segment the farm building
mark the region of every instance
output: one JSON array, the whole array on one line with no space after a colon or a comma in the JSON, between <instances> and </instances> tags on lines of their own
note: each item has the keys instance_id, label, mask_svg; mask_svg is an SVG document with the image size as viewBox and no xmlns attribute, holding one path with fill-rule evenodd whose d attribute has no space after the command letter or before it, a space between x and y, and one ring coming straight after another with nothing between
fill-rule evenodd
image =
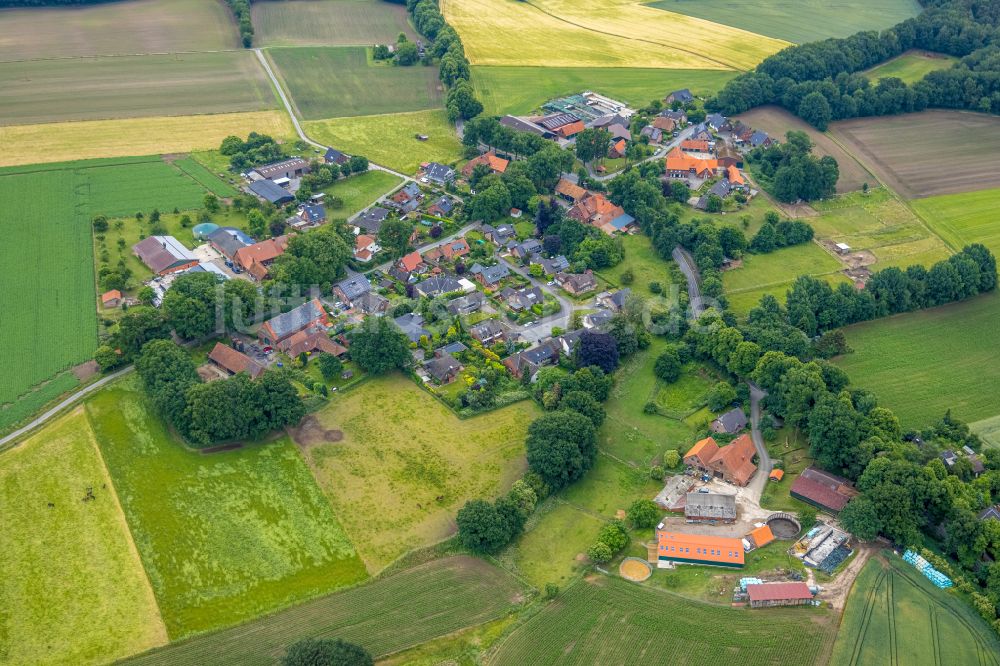
<instances>
[{"instance_id":1,"label":"farm building","mask_svg":"<svg viewBox=\"0 0 1000 666\"><path fill-rule=\"evenodd\" d=\"M803 471L791 486L790 495L823 510L839 513L858 492L848 480L821 470L815 467L810 466Z\"/></svg>"},{"instance_id":2,"label":"farm building","mask_svg":"<svg viewBox=\"0 0 1000 666\"><path fill-rule=\"evenodd\" d=\"M570 181L565 178L561 178L555 189L556 195L562 199L571 203L575 203L587 196L588 192L582 187L577 184Z\"/></svg>"},{"instance_id":3,"label":"farm building","mask_svg":"<svg viewBox=\"0 0 1000 666\"><path fill-rule=\"evenodd\" d=\"M284 204L293 201L295 197L289 192L270 179L252 181L247 187L250 191L261 199L276 205Z\"/></svg>"},{"instance_id":4,"label":"farm building","mask_svg":"<svg viewBox=\"0 0 1000 666\"><path fill-rule=\"evenodd\" d=\"M686 178L693 176L700 178L708 178L714 175L718 169L718 161L713 158L702 158L690 155L684 152L680 147L676 147L666 156L666 168L667 176L671 178Z\"/></svg>"},{"instance_id":5,"label":"farm building","mask_svg":"<svg viewBox=\"0 0 1000 666\"><path fill-rule=\"evenodd\" d=\"M310 172L309 162L301 158L291 158L259 167L252 170L249 174L251 179L255 181L260 180L274 180L282 178L289 179L298 178Z\"/></svg>"},{"instance_id":6,"label":"farm building","mask_svg":"<svg viewBox=\"0 0 1000 666\"><path fill-rule=\"evenodd\" d=\"M739 486L745 486L757 468L752 461L756 451L752 441L745 433L726 446L720 448L713 438L709 437L699 441L684 455L685 464Z\"/></svg>"},{"instance_id":7,"label":"farm building","mask_svg":"<svg viewBox=\"0 0 1000 666\"><path fill-rule=\"evenodd\" d=\"M721 522L730 523L735 522L737 514L735 495L698 492L688 492L686 498L684 509L685 517L688 521L699 522Z\"/></svg>"},{"instance_id":8,"label":"farm building","mask_svg":"<svg viewBox=\"0 0 1000 666\"><path fill-rule=\"evenodd\" d=\"M217 342L208 356L209 361L229 374L233 375L244 372L252 378L256 378L263 373L265 368L258 362L232 347Z\"/></svg>"},{"instance_id":9,"label":"farm building","mask_svg":"<svg viewBox=\"0 0 1000 666\"><path fill-rule=\"evenodd\" d=\"M537 125L524 119L509 115L500 118L499 124L503 126L521 132L526 132L547 138L551 138L551 134Z\"/></svg>"},{"instance_id":10,"label":"farm building","mask_svg":"<svg viewBox=\"0 0 1000 666\"><path fill-rule=\"evenodd\" d=\"M687 495L694 485L694 480L688 476L681 474L668 477L663 488L654 498L654 502L663 509L673 512L680 512L684 510Z\"/></svg>"},{"instance_id":11,"label":"farm building","mask_svg":"<svg viewBox=\"0 0 1000 666\"><path fill-rule=\"evenodd\" d=\"M746 585L751 608L757 608L788 606L807 605L812 602L813 596L807 584L803 582L783 582L779 583L766 583Z\"/></svg>"},{"instance_id":12,"label":"farm building","mask_svg":"<svg viewBox=\"0 0 1000 666\"><path fill-rule=\"evenodd\" d=\"M740 539L734 538L682 533L667 531L661 522L657 529L655 557L650 557L650 562L661 568L669 567L673 564L697 564L737 568L743 568L745 560L745 553Z\"/></svg>"},{"instance_id":13,"label":"farm building","mask_svg":"<svg viewBox=\"0 0 1000 666\"><path fill-rule=\"evenodd\" d=\"M760 548L774 541L775 537L770 527L766 524L751 531L748 538L755 548Z\"/></svg>"},{"instance_id":14,"label":"farm building","mask_svg":"<svg viewBox=\"0 0 1000 666\"><path fill-rule=\"evenodd\" d=\"M198 265L199 261L194 255L175 238L171 236L149 236L133 246L133 252L154 274L163 275L183 271Z\"/></svg>"},{"instance_id":15,"label":"farm building","mask_svg":"<svg viewBox=\"0 0 1000 666\"><path fill-rule=\"evenodd\" d=\"M319 299L313 299L287 312L265 322L258 331L258 338L264 345L277 345L298 332L313 326L327 326L328 322L327 314Z\"/></svg>"},{"instance_id":16,"label":"farm building","mask_svg":"<svg viewBox=\"0 0 1000 666\"><path fill-rule=\"evenodd\" d=\"M109 308L116 308L120 306L123 300L122 292L116 289L105 292L101 296L101 301L102 307Z\"/></svg>"},{"instance_id":17,"label":"farm building","mask_svg":"<svg viewBox=\"0 0 1000 666\"><path fill-rule=\"evenodd\" d=\"M237 250L233 260L250 275L259 281L268 278L268 268L278 256L284 253L288 243L289 236L281 236L243 247Z\"/></svg>"},{"instance_id":18,"label":"farm building","mask_svg":"<svg viewBox=\"0 0 1000 666\"><path fill-rule=\"evenodd\" d=\"M610 235L620 231L626 231L635 224L635 219L626 213L623 208L614 204L602 193L589 193L586 197L578 201L567 213L569 217L598 228Z\"/></svg>"},{"instance_id":19,"label":"farm building","mask_svg":"<svg viewBox=\"0 0 1000 666\"><path fill-rule=\"evenodd\" d=\"M747 424L747 418L742 408L737 407L723 414L712 422L710 428L714 433L734 434L738 433L744 429Z\"/></svg>"}]
</instances>

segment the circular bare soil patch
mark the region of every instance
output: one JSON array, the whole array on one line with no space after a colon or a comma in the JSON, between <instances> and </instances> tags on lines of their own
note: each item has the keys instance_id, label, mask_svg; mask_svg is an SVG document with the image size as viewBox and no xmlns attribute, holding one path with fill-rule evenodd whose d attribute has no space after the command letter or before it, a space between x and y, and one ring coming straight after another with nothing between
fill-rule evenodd
<instances>
[{"instance_id":1,"label":"circular bare soil patch","mask_svg":"<svg viewBox=\"0 0 1000 666\"><path fill-rule=\"evenodd\" d=\"M325 429L314 416L311 415L304 418L298 426L290 430L290 434L295 442L302 447L307 447L324 443L334 443L343 440L343 432L335 429Z\"/></svg>"},{"instance_id":2,"label":"circular bare soil patch","mask_svg":"<svg viewBox=\"0 0 1000 666\"><path fill-rule=\"evenodd\" d=\"M619 572L622 577L628 580L639 582L644 581L650 577L652 573L652 568L650 564L644 560L633 557L628 557L623 560L619 568Z\"/></svg>"},{"instance_id":3,"label":"circular bare soil patch","mask_svg":"<svg viewBox=\"0 0 1000 666\"><path fill-rule=\"evenodd\" d=\"M788 540L793 539L800 533L801 527L798 521L792 515L783 513L781 514L772 514L765 522L770 528L775 538Z\"/></svg>"}]
</instances>

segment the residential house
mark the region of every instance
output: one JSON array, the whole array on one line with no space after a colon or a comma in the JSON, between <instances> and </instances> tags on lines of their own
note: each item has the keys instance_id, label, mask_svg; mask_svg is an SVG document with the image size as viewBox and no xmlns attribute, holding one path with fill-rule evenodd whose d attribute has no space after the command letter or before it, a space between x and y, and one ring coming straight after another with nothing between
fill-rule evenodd
<instances>
[{"instance_id":1,"label":"residential house","mask_svg":"<svg viewBox=\"0 0 1000 666\"><path fill-rule=\"evenodd\" d=\"M277 257L283 254L287 248L289 238L286 234L244 247L237 250L233 259L235 264L239 266L256 280L261 281L269 277L269 268Z\"/></svg>"},{"instance_id":2,"label":"residential house","mask_svg":"<svg viewBox=\"0 0 1000 666\"><path fill-rule=\"evenodd\" d=\"M678 126L679 122L673 118L661 115L653 119L650 126L661 131L661 132L672 133Z\"/></svg>"},{"instance_id":3,"label":"residential house","mask_svg":"<svg viewBox=\"0 0 1000 666\"><path fill-rule=\"evenodd\" d=\"M542 366L555 364L559 362L561 346L557 341L551 339L532 348L517 353L504 359L503 363L515 378L520 379L524 377L532 378Z\"/></svg>"},{"instance_id":4,"label":"residential house","mask_svg":"<svg viewBox=\"0 0 1000 666\"><path fill-rule=\"evenodd\" d=\"M672 105L675 101L682 105L685 105L694 101L694 97L689 89L681 89L669 93L664 100L665 104Z\"/></svg>"},{"instance_id":5,"label":"residential house","mask_svg":"<svg viewBox=\"0 0 1000 666\"><path fill-rule=\"evenodd\" d=\"M495 227L487 224L483 224L482 229L485 238L499 247L503 246L510 240L516 237L516 232L513 226L509 224L502 224Z\"/></svg>"},{"instance_id":6,"label":"residential house","mask_svg":"<svg viewBox=\"0 0 1000 666\"><path fill-rule=\"evenodd\" d=\"M744 160L742 154L727 143L717 147L716 155L720 166L727 169L730 167L736 167L737 170L744 168Z\"/></svg>"},{"instance_id":7,"label":"residential house","mask_svg":"<svg viewBox=\"0 0 1000 666\"><path fill-rule=\"evenodd\" d=\"M508 287L499 292L498 296L509 308L515 312L520 312L529 310L535 305L541 305L544 301L544 296L542 291L539 287L531 286L516 290L512 288Z\"/></svg>"},{"instance_id":8,"label":"residential house","mask_svg":"<svg viewBox=\"0 0 1000 666\"><path fill-rule=\"evenodd\" d=\"M736 189L744 191L748 190L746 179L737 166L731 164L731 165L725 167L726 169L726 178L729 182L732 189Z\"/></svg>"},{"instance_id":9,"label":"residential house","mask_svg":"<svg viewBox=\"0 0 1000 666\"><path fill-rule=\"evenodd\" d=\"M560 198L570 203L575 203L587 196L588 192L582 187L565 178L561 178L557 184L555 190L555 194Z\"/></svg>"},{"instance_id":10,"label":"residential house","mask_svg":"<svg viewBox=\"0 0 1000 666\"><path fill-rule=\"evenodd\" d=\"M695 564L736 568L743 568L745 561L745 555L741 540L737 538L682 533L670 531L664 528L664 523L660 523L656 531L655 553L650 553L650 563L655 564L660 568L666 568L678 564Z\"/></svg>"},{"instance_id":11,"label":"residential house","mask_svg":"<svg viewBox=\"0 0 1000 666\"><path fill-rule=\"evenodd\" d=\"M487 319L476 324L470 327L468 332L470 336L481 343L485 346L489 346L499 341L506 341L508 330L499 319Z\"/></svg>"},{"instance_id":12,"label":"residential house","mask_svg":"<svg viewBox=\"0 0 1000 666\"><path fill-rule=\"evenodd\" d=\"M494 266L483 267L476 276L477 280L487 289L493 289L497 287L503 279L509 276L510 272L505 264L501 263Z\"/></svg>"},{"instance_id":13,"label":"residential house","mask_svg":"<svg viewBox=\"0 0 1000 666\"><path fill-rule=\"evenodd\" d=\"M712 150L714 142L712 142L703 139L699 140L686 140L681 142L680 147L684 152L691 152L708 153Z\"/></svg>"},{"instance_id":14,"label":"residential house","mask_svg":"<svg viewBox=\"0 0 1000 666\"><path fill-rule=\"evenodd\" d=\"M429 361L425 362L423 367L431 378L441 385L449 383L455 379L463 367L460 362L448 353L441 353Z\"/></svg>"},{"instance_id":15,"label":"residential house","mask_svg":"<svg viewBox=\"0 0 1000 666\"><path fill-rule=\"evenodd\" d=\"M652 144L660 144L663 138L663 130L652 125L648 125L640 131L641 136L647 137Z\"/></svg>"},{"instance_id":16,"label":"residential house","mask_svg":"<svg viewBox=\"0 0 1000 666\"><path fill-rule=\"evenodd\" d=\"M613 292L603 292L597 297L597 301L600 306L606 308L611 311L616 313L622 311L631 293L631 288L624 288Z\"/></svg>"},{"instance_id":17,"label":"residential house","mask_svg":"<svg viewBox=\"0 0 1000 666\"><path fill-rule=\"evenodd\" d=\"M326 222L327 217L325 207L317 203L301 204L297 210L298 223L292 224L292 226L298 229L304 229L318 226Z\"/></svg>"},{"instance_id":18,"label":"residential house","mask_svg":"<svg viewBox=\"0 0 1000 666\"><path fill-rule=\"evenodd\" d=\"M674 121L678 127L687 123L687 118L686 113L682 110L664 110L659 115L659 117L667 118Z\"/></svg>"},{"instance_id":19,"label":"residential house","mask_svg":"<svg viewBox=\"0 0 1000 666\"><path fill-rule=\"evenodd\" d=\"M217 342L207 357L209 361L230 375L235 375L244 371L251 379L255 379L265 371L264 366L248 356L232 347Z\"/></svg>"},{"instance_id":20,"label":"residential house","mask_svg":"<svg viewBox=\"0 0 1000 666\"><path fill-rule=\"evenodd\" d=\"M613 141L623 140L626 141L631 141L632 136L626 124L615 123L606 128L611 135Z\"/></svg>"},{"instance_id":21,"label":"residential house","mask_svg":"<svg viewBox=\"0 0 1000 666\"><path fill-rule=\"evenodd\" d=\"M133 252L154 274L163 275L184 271L198 265L199 259L173 236L149 236L132 247Z\"/></svg>"},{"instance_id":22,"label":"residential house","mask_svg":"<svg viewBox=\"0 0 1000 666\"><path fill-rule=\"evenodd\" d=\"M957 463L958 459L958 455L954 451L950 450L944 450L939 456L947 468L951 468Z\"/></svg>"},{"instance_id":23,"label":"residential house","mask_svg":"<svg viewBox=\"0 0 1000 666\"><path fill-rule=\"evenodd\" d=\"M427 209L427 213L434 216L448 218L454 210L455 203L449 196L441 196Z\"/></svg>"},{"instance_id":24,"label":"residential house","mask_svg":"<svg viewBox=\"0 0 1000 666\"><path fill-rule=\"evenodd\" d=\"M584 332L584 329L579 329L562 334L553 340L557 341L561 348L564 355L568 356L572 356L581 337Z\"/></svg>"},{"instance_id":25,"label":"residential house","mask_svg":"<svg viewBox=\"0 0 1000 666\"><path fill-rule=\"evenodd\" d=\"M746 428L748 422L747 417L742 408L738 407L730 410L717 418L711 422L710 427L711 431L718 434L737 434Z\"/></svg>"},{"instance_id":26,"label":"residential house","mask_svg":"<svg viewBox=\"0 0 1000 666\"><path fill-rule=\"evenodd\" d=\"M534 238L530 238L521 243L517 243L512 241L508 248L510 255L524 262L533 256L541 253L543 249L541 242Z\"/></svg>"},{"instance_id":27,"label":"residential house","mask_svg":"<svg viewBox=\"0 0 1000 666\"><path fill-rule=\"evenodd\" d=\"M400 328L410 341L415 343L420 341L422 336L431 337L431 332L423 327L424 320L421 314L415 313L409 313L393 319L396 325Z\"/></svg>"},{"instance_id":28,"label":"residential house","mask_svg":"<svg viewBox=\"0 0 1000 666\"><path fill-rule=\"evenodd\" d=\"M389 309L390 302L387 298L374 291L370 290L353 299L352 303L354 310L366 315L382 315Z\"/></svg>"},{"instance_id":29,"label":"residential house","mask_svg":"<svg viewBox=\"0 0 1000 666\"><path fill-rule=\"evenodd\" d=\"M766 132L759 130L752 133L748 142L752 148L763 147L768 147L774 142Z\"/></svg>"},{"instance_id":30,"label":"residential house","mask_svg":"<svg viewBox=\"0 0 1000 666\"><path fill-rule=\"evenodd\" d=\"M328 315L317 297L287 312L279 315L265 322L258 331L258 338L263 345L277 345L296 333L311 327L328 327Z\"/></svg>"},{"instance_id":31,"label":"residential house","mask_svg":"<svg viewBox=\"0 0 1000 666\"><path fill-rule=\"evenodd\" d=\"M354 258L360 262L367 263L371 261L375 254L377 254L381 249L377 242L375 237L367 234L361 234L355 237L355 246L353 252Z\"/></svg>"},{"instance_id":32,"label":"residential house","mask_svg":"<svg viewBox=\"0 0 1000 666\"><path fill-rule=\"evenodd\" d=\"M721 130L728 125L728 121L726 117L720 114L714 113L708 115L705 120L705 124L717 132Z\"/></svg>"},{"instance_id":33,"label":"residential house","mask_svg":"<svg viewBox=\"0 0 1000 666\"><path fill-rule=\"evenodd\" d=\"M590 269L578 274L570 273L560 273L556 274L554 279L555 283L568 293L574 296L579 296L597 288L597 281Z\"/></svg>"},{"instance_id":34,"label":"residential house","mask_svg":"<svg viewBox=\"0 0 1000 666\"><path fill-rule=\"evenodd\" d=\"M719 447L713 438L709 437L699 441L684 455L685 464L739 486L745 486L757 468L752 461L756 451L753 442L745 433L726 446Z\"/></svg>"},{"instance_id":35,"label":"residential house","mask_svg":"<svg viewBox=\"0 0 1000 666\"><path fill-rule=\"evenodd\" d=\"M461 342L457 341L443 346L436 350L436 353L458 354L468 350L467 346Z\"/></svg>"},{"instance_id":36,"label":"residential house","mask_svg":"<svg viewBox=\"0 0 1000 666\"><path fill-rule=\"evenodd\" d=\"M630 121L629 119L618 114L607 114L609 115L600 116L589 123L589 127L594 128L609 128L615 125L622 126L628 128Z\"/></svg>"},{"instance_id":37,"label":"residential house","mask_svg":"<svg viewBox=\"0 0 1000 666\"><path fill-rule=\"evenodd\" d=\"M666 157L666 175L671 178L688 178L692 176L700 178L709 178L715 174L718 168L718 161L713 158L703 158L690 155L686 153L679 147L675 147Z\"/></svg>"},{"instance_id":38,"label":"residential house","mask_svg":"<svg viewBox=\"0 0 1000 666\"><path fill-rule=\"evenodd\" d=\"M614 140L613 138L609 147L607 155L609 159L621 159L625 157L626 149L626 139L622 139Z\"/></svg>"},{"instance_id":39,"label":"residential house","mask_svg":"<svg viewBox=\"0 0 1000 666\"><path fill-rule=\"evenodd\" d=\"M368 278L364 274L348 271L348 276L333 287L333 295L346 305L353 305L354 300L371 290L371 284Z\"/></svg>"},{"instance_id":40,"label":"residential house","mask_svg":"<svg viewBox=\"0 0 1000 666\"><path fill-rule=\"evenodd\" d=\"M418 271L420 268L424 267L424 263L422 257L418 251L413 251L400 259L397 264L400 270L408 274L411 274Z\"/></svg>"},{"instance_id":41,"label":"residential house","mask_svg":"<svg viewBox=\"0 0 1000 666\"><path fill-rule=\"evenodd\" d=\"M711 142L714 144L714 137L711 132L711 131L705 123L702 123L695 127L689 139L697 141L700 140Z\"/></svg>"},{"instance_id":42,"label":"residential house","mask_svg":"<svg viewBox=\"0 0 1000 666\"><path fill-rule=\"evenodd\" d=\"M311 326L293 334L286 339L278 343L278 348L292 358L298 357L301 353L327 353L339 357L346 353L347 349L330 338L325 327L319 326Z\"/></svg>"},{"instance_id":43,"label":"residential house","mask_svg":"<svg viewBox=\"0 0 1000 666\"><path fill-rule=\"evenodd\" d=\"M100 298L102 307L110 309L117 308L123 303L123 296L120 290L115 289L103 293Z\"/></svg>"},{"instance_id":44,"label":"residential house","mask_svg":"<svg viewBox=\"0 0 1000 666\"><path fill-rule=\"evenodd\" d=\"M449 276L438 276L429 278L415 285L414 290L419 296L431 298L463 290L462 286L456 278Z\"/></svg>"},{"instance_id":45,"label":"residential house","mask_svg":"<svg viewBox=\"0 0 1000 666\"><path fill-rule=\"evenodd\" d=\"M431 162L422 166L423 173L423 177L426 181L440 186L444 186L454 181L455 175L455 171L451 168L445 165L435 162Z\"/></svg>"},{"instance_id":46,"label":"residential house","mask_svg":"<svg viewBox=\"0 0 1000 666\"><path fill-rule=\"evenodd\" d=\"M260 180L272 180L285 179L289 180L301 177L310 172L310 167L308 162L301 158L296 157L276 162L255 168L249 172L250 178L255 181Z\"/></svg>"},{"instance_id":47,"label":"residential house","mask_svg":"<svg viewBox=\"0 0 1000 666\"><path fill-rule=\"evenodd\" d=\"M405 270L398 262L391 266L388 272L390 277L404 284L409 284L416 281L416 276L413 275L411 271Z\"/></svg>"},{"instance_id":48,"label":"residential house","mask_svg":"<svg viewBox=\"0 0 1000 666\"><path fill-rule=\"evenodd\" d=\"M342 152L331 147L327 149L327 150L324 156L324 162L328 164L336 164L339 166L349 162L349 156Z\"/></svg>"},{"instance_id":49,"label":"residential house","mask_svg":"<svg viewBox=\"0 0 1000 666\"><path fill-rule=\"evenodd\" d=\"M355 234L365 233L376 236L380 230L382 225L389 216L389 210L378 206L374 206L360 213L354 220Z\"/></svg>"},{"instance_id":50,"label":"residential house","mask_svg":"<svg viewBox=\"0 0 1000 666\"><path fill-rule=\"evenodd\" d=\"M239 250L254 244L254 239L241 230L234 227L221 227L208 235L207 239L213 247L231 261L235 261L236 255Z\"/></svg>"},{"instance_id":51,"label":"residential house","mask_svg":"<svg viewBox=\"0 0 1000 666\"><path fill-rule=\"evenodd\" d=\"M420 201L423 197L422 192L416 182L409 181L386 201L386 205L398 209L402 215L416 210L419 206Z\"/></svg>"},{"instance_id":52,"label":"residential house","mask_svg":"<svg viewBox=\"0 0 1000 666\"><path fill-rule=\"evenodd\" d=\"M686 520L694 522L716 522L731 523L735 522L737 516L736 499L735 495L697 492L689 492L686 497L684 512Z\"/></svg>"},{"instance_id":53,"label":"residential house","mask_svg":"<svg viewBox=\"0 0 1000 666\"><path fill-rule=\"evenodd\" d=\"M606 233L611 234L621 231L628 231L635 223L635 219L626 213L623 208L614 204L602 193L590 193L568 210L567 216L600 229Z\"/></svg>"},{"instance_id":54,"label":"residential house","mask_svg":"<svg viewBox=\"0 0 1000 666\"><path fill-rule=\"evenodd\" d=\"M443 258L449 261L454 261L469 254L470 248L467 240L463 237L444 244L440 246Z\"/></svg>"},{"instance_id":55,"label":"residential house","mask_svg":"<svg viewBox=\"0 0 1000 666\"><path fill-rule=\"evenodd\" d=\"M509 211L509 216L515 219L519 219L523 216L523 212L520 208L512 207Z\"/></svg>"},{"instance_id":56,"label":"residential house","mask_svg":"<svg viewBox=\"0 0 1000 666\"><path fill-rule=\"evenodd\" d=\"M563 254L552 258L546 258L542 257L537 253L530 258L530 264L536 264L541 265L545 274L550 276L568 270L570 264L567 258Z\"/></svg>"},{"instance_id":57,"label":"residential house","mask_svg":"<svg viewBox=\"0 0 1000 666\"><path fill-rule=\"evenodd\" d=\"M723 200L729 196L733 189L730 181L726 178L722 178L714 183L710 189L706 193L701 196L695 204L695 207L701 210L707 210L710 200L713 195Z\"/></svg>"},{"instance_id":58,"label":"residential house","mask_svg":"<svg viewBox=\"0 0 1000 666\"><path fill-rule=\"evenodd\" d=\"M813 595L809 587L805 582L799 581L795 582L777 582L746 585L750 608L756 608L808 605L812 603Z\"/></svg>"},{"instance_id":59,"label":"residential house","mask_svg":"<svg viewBox=\"0 0 1000 666\"><path fill-rule=\"evenodd\" d=\"M481 309L485 299L483 292L475 291L462 297L451 300L447 305L448 312L453 315L468 315Z\"/></svg>"},{"instance_id":60,"label":"residential house","mask_svg":"<svg viewBox=\"0 0 1000 666\"><path fill-rule=\"evenodd\" d=\"M790 492L791 496L813 505L820 509L835 513L839 513L858 492L849 480L811 466L801 472L792 485Z\"/></svg>"},{"instance_id":61,"label":"residential house","mask_svg":"<svg viewBox=\"0 0 1000 666\"><path fill-rule=\"evenodd\" d=\"M985 509L979 513L977 517L981 521L992 519L1000 521L1000 504L996 504Z\"/></svg>"},{"instance_id":62,"label":"residential house","mask_svg":"<svg viewBox=\"0 0 1000 666\"><path fill-rule=\"evenodd\" d=\"M480 165L484 165L488 168L490 173L501 174L505 172L509 164L509 160L499 157L491 151L470 160L463 166L462 171L463 176L467 178L471 177L476 167Z\"/></svg>"},{"instance_id":63,"label":"residential house","mask_svg":"<svg viewBox=\"0 0 1000 666\"><path fill-rule=\"evenodd\" d=\"M275 205L282 205L290 202L294 200L294 195L287 190L271 180L257 180L249 183L248 188L252 193L262 200L267 201Z\"/></svg>"},{"instance_id":64,"label":"residential house","mask_svg":"<svg viewBox=\"0 0 1000 666\"><path fill-rule=\"evenodd\" d=\"M610 310L601 309L583 316L581 321L584 328L589 330L592 329L599 329L609 324L615 316Z\"/></svg>"}]
</instances>

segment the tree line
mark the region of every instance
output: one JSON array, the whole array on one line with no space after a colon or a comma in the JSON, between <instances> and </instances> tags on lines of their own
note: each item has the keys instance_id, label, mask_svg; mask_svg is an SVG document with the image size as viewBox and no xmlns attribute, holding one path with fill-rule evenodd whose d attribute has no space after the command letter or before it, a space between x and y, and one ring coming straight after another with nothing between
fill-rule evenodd
<instances>
[{"instance_id":1,"label":"tree line","mask_svg":"<svg viewBox=\"0 0 1000 666\"><path fill-rule=\"evenodd\" d=\"M866 31L841 39L831 39L787 48L763 61L755 70L732 79L706 106L721 113L736 114L764 104L778 104L821 130L834 120L920 111L930 107L1000 113L1000 12L992 0L926 0L928 7L919 15L882 32ZM910 49L922 49L960 57L961 61L949 69L932 72L910 86L897 78L883 78L874 84L860 72L901 54Z\"/></svg>"}]
</instances>

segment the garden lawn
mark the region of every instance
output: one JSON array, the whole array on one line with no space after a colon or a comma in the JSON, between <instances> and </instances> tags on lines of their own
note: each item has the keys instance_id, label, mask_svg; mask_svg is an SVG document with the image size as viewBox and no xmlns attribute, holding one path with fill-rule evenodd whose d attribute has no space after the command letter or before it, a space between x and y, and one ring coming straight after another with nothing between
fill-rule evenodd
<instances>
[{"instance_id":1,"label":"garden lawn","mask_svg":"<svg viewBox=\"0 0 1000 666\"><path fill-rule=\"evenodd\" d=\"M331 198L335 197L340 199L343 203L342 207L337 208L332 206L329 197L325 203L331 217L342 217L346 218L372 205L379 197L390 192L402 182L397 176L381 171L367 171L336 182L322 190Z\"/></svg>"},{"instance_id":2,"label":"garden lawn","mask_svg":"<svg viewBox=\"0 0 1000 666\"><path fill-rule=\"evenodd\" d=\"M423 110L440 107L442 86L438 78L438 68L420 65L404 67L370 61L366 47L301 47L270 49L267 53L276 66L279 74L301 118L308 120L348 116L362 116Z\"/></svg>"},{"instance_id":3,"label":"garden lawn","mask_svg":"<svg viewBox=\"0 0 1000 666\"><path fill-rule=\"evenodd\" d=\"M994 254L1000 254L1000 221L996 213L1000 205L1000 188L966 193L931 197L913 201L912 205L919 215L925 219L930 226L957 250L971 243L981 243L988 247Z\"/></svg>"},{"instance_id":4,"label":"garden lawn","mask_svg":"<svg viewBox=\"0 0 1000 666\"><path fill-rule=\"evenodd\" d=\"M492 497L506 491L525 469L524 440L529 423L538 415L538 409L530 400L461 421L452 412L405 376L396 374L370 380L331 400L329 405L313 416L324 430L341 432L341 441L300 441L303 454L371 573L381 570L406 552L441 541L455 532L454 515L467 499Z\"/></svg>"},{"instance_id":5,"label":"garden lawn","mask_svg":"<svg viewBox=\"0 0 1000 666\"><path fill-rule=\"evenodd\" d=\"M854 385L872 390L883 405L894 410L905 429L929 426L951 408L956 418L971 422L997 415L997 396L1000 391L1000 357L996 352L1000 343L1000 334L996 325L1000 312L1000 292L993 292L960 302L847 327L844 331L853 353L838 357L836 361L850 376Z\"/></svg>"},{"instance_id":6,"label":"garden lawn","mask_svg":"<svg viewBox=\"0 0 1000 666\"><path fill-rule=\"evenodd\" d=\"M230 135L246 136L251 131L265 133L280 139L293 136L294 132L287 112L267 111L189 116L138 118L9 126L0 126L0 144L5 148L0 154L0 167L93 158L117 158L135 155L178 153L217 149L223 139Z\"/></svg>"},{"instance_id":7,"label":"garden lawn","mask_svg":"<svg viewBox=\"0 0 1000 666\"><path fill-rule=\"evenodd\" d=\"M241 622L286 605L364 580L368 574L292 442L283 436L268 444L250 444L241 449L205 454L185 449L166 429L159 417L152 413L137 378L130 378L101 391L87 402L87 412L156 596L171 639Z\"/></svg>"},{"instance_id":8,"label":"garden lawn","mask_svg":"<svg viewBox=\"0 0 1000 666\"><path fill-rule=\"evenodd\" d=\"M847 37L859 31L889 28L920 13L921 8L917 0L875 0L869 3L862 0L849 0L835 4L821 0L767 0L752 2L745 0L661 0L651 3L652 7L700 18L756 33L797 43L812 42L834 37Z\"/></svg>"},{"instance_id":9,"label":"garden lawn","mask_svg":"<svg viewBox=\"0 0 1000 666\"><path fill-rule=\"evenodd\" d=\"M390 3L379 0L287 0L254 2L252 8L255 46L332 46L386 44L395 43L399 33L404 32L412 42L420 38L410 24L404 3Z\"/></svg>"},{"instance_id":10,"label":"garden lawn","mask_svg":"<svg viewBox=\"0 0 1000 666\"><path fill-rule=\"evenodd\" d=\"M922 79L931 72L949 68L956 63L958 59L947 55L922 51L912 50L868 70L863 74L873 81L877 81L881 78L898 78L908 84L912 84Z\"/></svg>"},{"instance_id":11,"label":"garden lawn","mask_svg":"<svg viewBox=\"0 0 1000 666\"><path fill-rule=\"evenodd\" d=\"M520 67L515 66L474 66L472 81L478 97L484 104L486 114L529 114L550 99L589 90L608 96L636 108L646 106L653 100L662 99L667 91L688 87L693 94L706 97L716 92L735 76L735 72L720 70L667 70L655 68Z\"/></svg>"},{"instance_id":12,"label":"garden lawn","mask_svg":"<svg viewBox=\"0 0 1000 666\"><path fill-rule=\"evenodd\" d=\"M353 154L365 155L374 162L407 174L414 173L422 162L435 161L447 164L457 162L462 156L462 146L444 111L420 111L416 112L310 121L304 123L307 133L316 140ZM418 140L416 135L425 135L429 137L427 141Z\"/></svg>"},{"instance_id":13,"label":"garden lawn","mask_svg":"<svg viewBox=\"0 0 1000 666\"><path fill-rule=\"evenodd\" d=\"M0 643L0 660L5 664L25 665L106 663L166 642L168 637L113 488L82 409L78 409L47 426L20 446L0 454L0 510L3 514L3 529L0 538L4 555L0 560ZM92 488L94 500L81 501Z\"/></svg>"}]
</instances>

